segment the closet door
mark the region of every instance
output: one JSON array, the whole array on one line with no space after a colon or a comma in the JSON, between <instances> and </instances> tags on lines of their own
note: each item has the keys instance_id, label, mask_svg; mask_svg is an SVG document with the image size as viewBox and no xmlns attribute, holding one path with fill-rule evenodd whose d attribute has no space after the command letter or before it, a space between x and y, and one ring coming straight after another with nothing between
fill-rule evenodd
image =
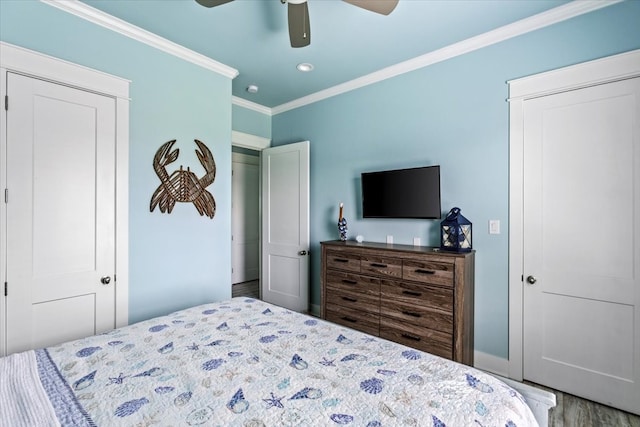
<instances>
[{"instance_id":1,"label":"closet door","mask_svg":"<svg viewBox=\"0 0 640 427\"><path fill-rule=\"evenodd\" d=\"M109 330L115 326L114 274L115 270L115 183L116 100L109 97L9 72L7 76L7 91L9 102L7 114L7 184L8 192L7 215L7 354L46 346Z\"/></svg>"},{"instance_id":2,"label":"closet door","mask_svg":"<svg viewBox=\"0 0 640 427\"><path fill-rule=\"evenodd\" d=\"M524 379L636 413L640 412L640 297L640 77L540 97L524 101L524 365Z\"/></svg>"}]
</instances>

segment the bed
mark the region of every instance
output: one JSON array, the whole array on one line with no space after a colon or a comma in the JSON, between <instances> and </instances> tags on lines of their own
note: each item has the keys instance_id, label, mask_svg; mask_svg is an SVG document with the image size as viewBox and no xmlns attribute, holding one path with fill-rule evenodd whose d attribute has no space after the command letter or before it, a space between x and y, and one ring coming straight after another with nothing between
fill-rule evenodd
<instances>
[{"instance_id":1,"label":"bed","mask_svg":"<svg viewBox=\"0 0 640 427\"><path fill-rule=\"evenodd\" d=\"M151 426L205 425L218 426L308 426L341 425L374 427L391 425L414 426L537 426L537 422L521 394L503 382L484 372L388 341L253 299L242 297L194 307L94 336L46 348L16 354L0 359L0 426Z\"/></svg>"}]
</instances>

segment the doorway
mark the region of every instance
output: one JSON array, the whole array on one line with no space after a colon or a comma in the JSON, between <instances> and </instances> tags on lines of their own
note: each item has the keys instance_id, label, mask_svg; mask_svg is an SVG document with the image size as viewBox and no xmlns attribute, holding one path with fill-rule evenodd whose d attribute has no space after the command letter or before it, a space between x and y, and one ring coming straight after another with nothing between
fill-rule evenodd
<instances>
[{"instance_id":1,"label":"doorway","mask_svg":"<svg viewBox=\"0 0 640 427\"><path fill-rule=\"evenodd\" d=\"M271 303L297 311L308 312L309 273L309 141L301 142L270 148L270 140L232 130L233 153L256 157L245 149L253 150L259 153L258 173L259 177L258 208L259 234L259 281L249 280L232 285L232 296L242 296L244 288L249 287L255 295L255 285L258 285L259 298ZM244 191L241 178L237 182L236 188L231 191L237 195L238 203L245 203L239 194L249 193L253 191ZM238 209L238 216L234 213L231 217L238 218L237 225L242 223L240 212L245 211L250 223L256 220L251 209ZM250 259L237 248L238 255L232 255L232 267L239 261ZM247 176L254 174L254 160L250 160L251 166L239 166L246 171L251 171ZM247 161L246 157L242 158L238 157L238 162Z\"/></svg>"},{"instance_id":2,"label":"doorway","mask_svg":"<svg viewBox=\"0 0 640 427\"><path fill-rule=\"evenodd\" d=\"M260 298L260 152L258 151L233 147L232 158L232 297L243 296L255 298Z\"/></svg>"}]
</instances>

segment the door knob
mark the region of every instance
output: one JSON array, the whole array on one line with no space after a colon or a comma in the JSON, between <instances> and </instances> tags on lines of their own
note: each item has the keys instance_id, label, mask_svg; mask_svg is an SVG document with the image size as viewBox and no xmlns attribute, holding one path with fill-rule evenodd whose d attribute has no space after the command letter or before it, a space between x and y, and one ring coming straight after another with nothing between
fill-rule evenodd
<instances>
[{"instance_id":1,"label":"door knob","mask_svg":"<svg viewBox=\"0 0 640 427\"><path fill-rule=\"evenodd\" d=\"M528 276L526 280L527 280L528 283L532 285L536 283L537 279L533 276L529 275L531 276Z\"/></svg>"},{"instance_id":2,"label":"door knob","mask_svg":"<svg viewBox=\"0 0 640 427\"><path fill-rule=\"evenodd\" d=\"M298 255L303 256L307 255L309 253L305 250L302 250L298 252Z\"/></svg>"},{"instance_id":3,"label":"door knob","mask_svg":"<svg viewBox=\"0 0 640 427\"><path fill-rule=\"evenodd\" d=\"M110 276L105 276L100 279L100 280L102 284L107 285L109 284L111 280Z\"/></svg>"}]
</instances>

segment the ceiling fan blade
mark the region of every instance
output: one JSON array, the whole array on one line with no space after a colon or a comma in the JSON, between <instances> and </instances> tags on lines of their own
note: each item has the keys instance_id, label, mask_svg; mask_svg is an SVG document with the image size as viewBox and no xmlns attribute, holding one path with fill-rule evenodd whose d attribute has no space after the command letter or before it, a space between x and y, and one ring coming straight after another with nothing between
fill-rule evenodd
<instances>
[{"instance_id":1,"label":"ceiling fan blade","mask_svg":"<svg viewBox=\"0 0 640 427\"><path fill-rule=\"evenodd\" d=\"M310 43L310 30L308 4L306 0L301 1L297 0L288 0L288 22L290 41L292 48L308 46Z\"/></svg>"},{"instance_id":2,"label":"ceiling fan blade","mask_svg":"<svg viewBox=\"0 0 640 427\"><path fill-rule=\"evenodd\" d=\"M370 11L385 15L389 15L393 11L397 5L399 0L344 0L345 2Z\"/></svg>"},{"instance_id":3,"label":"ceiling fan blade","mask_svg":"<svg viewBox=\"0 0 640 427\"><path fill-rule=\"evenodd\" d=\"M196 2L203 6L210 8L213 7L218 6L232 1L234 0L196 0Z\"/></svg>"}]
</instances>

